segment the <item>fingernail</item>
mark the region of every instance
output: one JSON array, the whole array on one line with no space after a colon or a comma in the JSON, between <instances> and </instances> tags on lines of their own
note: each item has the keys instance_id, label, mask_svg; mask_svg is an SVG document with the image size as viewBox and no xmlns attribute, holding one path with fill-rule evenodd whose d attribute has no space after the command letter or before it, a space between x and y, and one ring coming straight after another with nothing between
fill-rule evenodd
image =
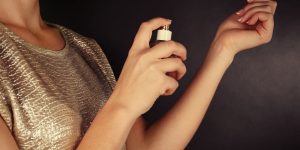
<instances>
[{"instance_id":1,"label":"fingernail","mask_svg":"<svg viewBox=\"0 0 300 150\"><path fill-rule=\"evenodd\" d=\"M253 0L247 0L248 4L249 3L253 2Z\"/></svg>"},{"instance_id":2,"label":"fingernail","mask_svg":"<svg viewBox=\"0 0 300 150\"><path fill-rule=\"evenodd\" d=\"M236 14L239 15L242 13L243 9L242 9L238 11L237 10Z\"/></svg>"},{"instance_id":3,"label":"fingernail","mask_svg":"<svg viewBox=\"0 0 300 150\"><path fill-rule=\"evenodd\" d=\"M243 17L242 17L237 20L240 22L244 21L243 20Z\"/></svg>"}]
</instances>

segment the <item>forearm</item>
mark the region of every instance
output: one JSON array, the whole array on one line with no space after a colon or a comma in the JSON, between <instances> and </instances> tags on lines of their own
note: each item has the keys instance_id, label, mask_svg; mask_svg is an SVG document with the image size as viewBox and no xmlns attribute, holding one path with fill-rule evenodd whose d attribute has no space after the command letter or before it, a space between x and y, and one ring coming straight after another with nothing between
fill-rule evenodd
<instances>
[{"instance_id":1,"label":"forearm","mask_svg":"<svg viewBox=\"0 0 300 150\"><path fill-rule=\"evenodd\" d=\"M198 72L186 91L174 107L159 121L148 129L145 135L146 143L153 149L183 149L188 143L191 139L197 129L203 118L210 103L218 85L224 73L231 63L233 59L233 55L229 53L220 46L216 44L213 44L204 62L202 68Z\"/></svg>"},{"instance_id":2,"label":"forearm","mask_svg":"<svg viewBox=\"0 0 300 150\"><path fill-rule=\"evenodd\" d=\"M101 111L99 111L81 142L78 147L78 150L87 150L94 149L92 150L100 149L98 150L109 149L120 150L124 146L129 132L137 117L124 108L113 104L111 102L114 97L111 97Z\"/></svg>"}]
</instances>

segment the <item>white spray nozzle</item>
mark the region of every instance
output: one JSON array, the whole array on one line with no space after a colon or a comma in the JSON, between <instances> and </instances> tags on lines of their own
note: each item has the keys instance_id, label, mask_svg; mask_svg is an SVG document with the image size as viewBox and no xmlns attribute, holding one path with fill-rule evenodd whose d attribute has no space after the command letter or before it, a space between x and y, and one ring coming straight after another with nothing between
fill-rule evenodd
<instances>
[{"instance_id":1,"label":"white spray nozzle","mask_svg":"<svg viewBox=\"0 0 300 150\"><path fill-rule=\"evenodd\" d=\"M172 32L169 30L169 26L168 25L164 25L162 29L158 30L157 35L157 36L156 40L167 41L171 40L172 36Z\"/></svg>"}]
</instances>

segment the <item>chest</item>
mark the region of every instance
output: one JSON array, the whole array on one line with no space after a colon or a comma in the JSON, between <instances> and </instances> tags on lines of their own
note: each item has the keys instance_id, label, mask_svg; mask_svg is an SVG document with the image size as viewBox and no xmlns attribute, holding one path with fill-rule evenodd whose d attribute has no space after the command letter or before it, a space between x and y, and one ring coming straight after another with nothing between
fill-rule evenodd
<instances>
[{"instance_id":1,"label":"chest","mask_svg":"<svg viewBox=\"0 0 300 150\"><path fill-rule=\"evenodd\" d=\"M73 56L62 59L56 59L52 57L47 57L39 55L27 57L26 61L11 63L9 74L9 79L11 83L10 92L10 96L14 122L13 127L14 135L17 140L19 145L26 149L41 149L45 148L62 149L67 149L75 145L81 138L86 131L98 111L104 104L108 98L111 91L105 78L101 76L101 73L96 74L80 56L74 54Z\"/></svg>"}]
</instances>

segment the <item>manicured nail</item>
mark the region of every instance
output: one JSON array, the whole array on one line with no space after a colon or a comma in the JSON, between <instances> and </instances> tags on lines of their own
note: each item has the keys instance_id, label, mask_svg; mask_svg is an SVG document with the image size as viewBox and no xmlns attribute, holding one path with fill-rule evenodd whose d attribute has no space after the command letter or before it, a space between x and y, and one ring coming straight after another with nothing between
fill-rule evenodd
<instances>
[{"instance_id":1,"label":"manicured nail","mask_svg":"<svg viewBox=\"0 0 300 150\"><path fill-rule=\"evenodd\" d=\"M243 13L244 9L241 9L235 13L238 15L241 15Z\"/></svg>"},{"instance_id":2,"label":"manicured nail","mask_svg":"<svg viewBox=\"0 0 300 150\"><path fill-rule=\"evenodd\" d=\"M243 20L243 17L242 17L237 20L240 22L244 21Z\"/></svg>"}]
</instances>

